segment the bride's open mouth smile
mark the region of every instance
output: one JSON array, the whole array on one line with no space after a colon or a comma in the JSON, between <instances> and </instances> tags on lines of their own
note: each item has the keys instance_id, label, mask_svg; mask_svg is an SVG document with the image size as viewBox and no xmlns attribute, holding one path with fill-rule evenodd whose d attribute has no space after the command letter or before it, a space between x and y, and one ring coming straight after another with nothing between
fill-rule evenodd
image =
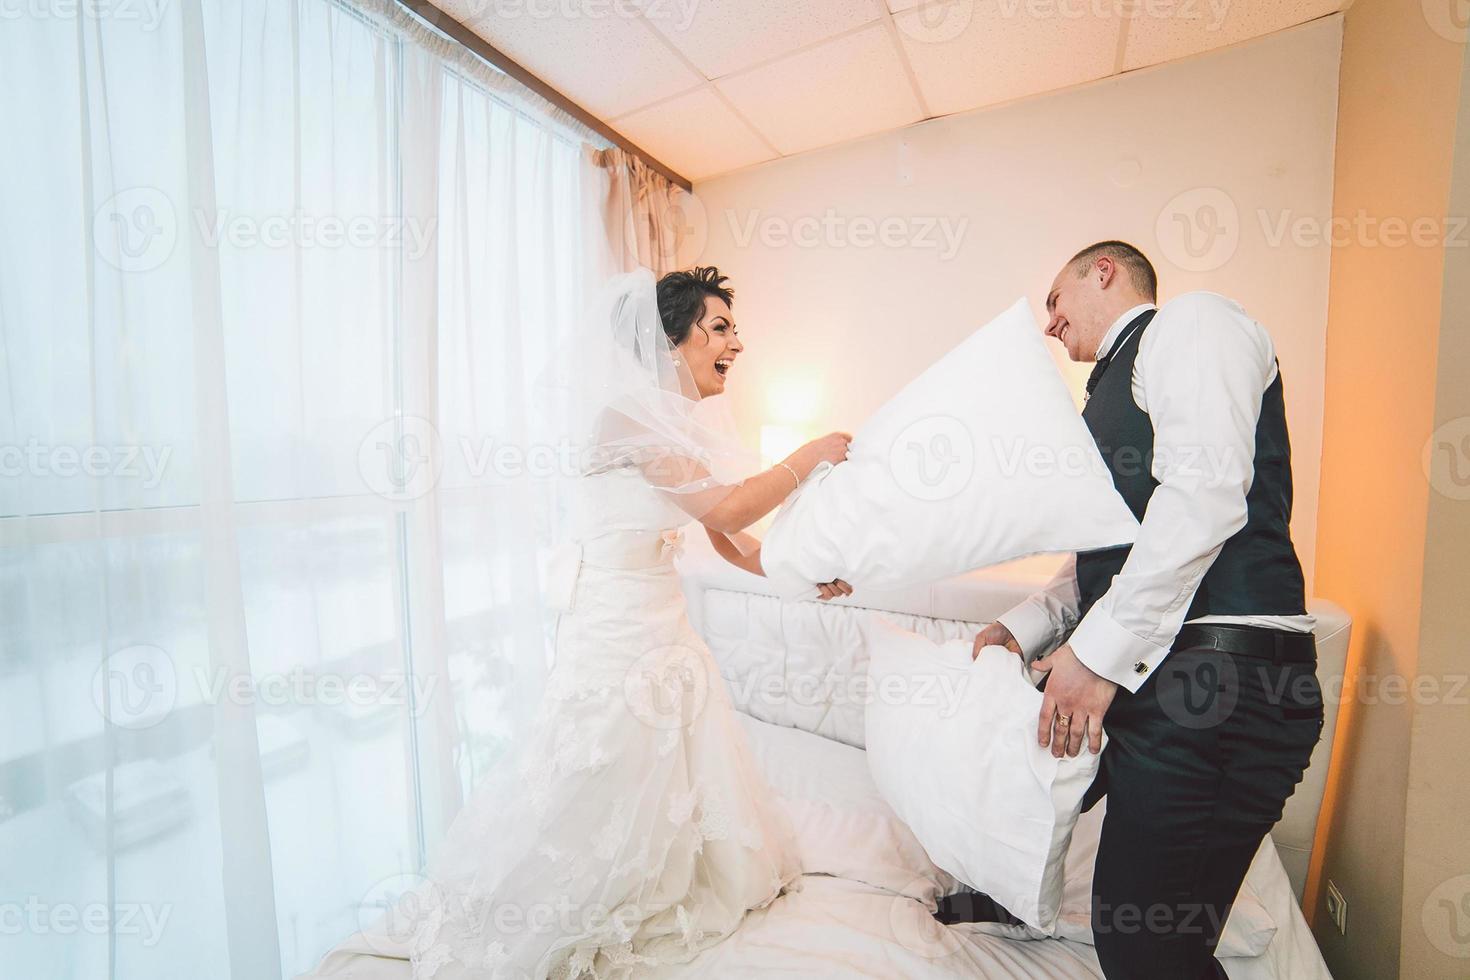
<instances>
[{"instance_id":1,"label":"bride's open mouth smile","mask_svg":"<svg viewBox=\"0 0 1470 980\"><path fill-rule=\"evenodd\" d=\"M729 370L733 363L733 358L718 358L714 363L714 371L722 378L726 377Z\"/></svg>"}]
</instances>

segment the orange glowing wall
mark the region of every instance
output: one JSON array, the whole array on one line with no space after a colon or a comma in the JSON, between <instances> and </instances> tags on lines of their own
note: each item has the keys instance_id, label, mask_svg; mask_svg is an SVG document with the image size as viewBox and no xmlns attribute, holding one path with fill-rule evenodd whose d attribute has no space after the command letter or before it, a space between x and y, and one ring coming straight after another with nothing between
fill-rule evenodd
<instances>
[{"instance_id":1,"label":"orange glowing wall","mask_svg":"<svg viewBox=\"0 0 1470 980\"><path fill-rule=\"evenodd\" d=\"M1432 490L1420 459L1436 425L1446 261L1457 245L1449 208L1464 55L1464 15L1453 0L1359 0L1346 11L1340 82L1333 211L1345 231L1332 252L1329 290L1323 448L1316 556L1316 591L1342 604L1355 618L1346 689L1335 755L1304 906L1334 976L1345 979L1459 975L1441 955L1438 972L1420 972L1437 954L1419 922L1415 857L1405 858L1409 827L1426 818L1436 802L1411 777L1410 760L1418 750L1414 700L1384 696L1386 678L1397 676L1411 683L1427 666L1421 662L1421 616L1424 597L1455 571L1426 560ZM1324 879L1331 878L1348 899L1349 927L1341 936L1322 911ZM1426 230L1417 240L1397 243L1387 218ZM1464 740L1445 750L1441 761L1462 773ZM1456 859L1453 853L1436 856L1448 868Z\"/></svg>"}]
</instances>

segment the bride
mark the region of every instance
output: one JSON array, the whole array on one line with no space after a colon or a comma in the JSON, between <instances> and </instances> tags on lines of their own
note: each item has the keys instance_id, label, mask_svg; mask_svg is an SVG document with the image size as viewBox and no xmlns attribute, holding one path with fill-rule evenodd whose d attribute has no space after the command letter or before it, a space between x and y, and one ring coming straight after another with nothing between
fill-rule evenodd
<instances>
[{"instance_id":1,"label":"bride","mask_svg":"<svg viewBox=\"0 0 1470 980\"><path fill-rule=\"evenodd\" d=\"M590 450L576 486L572 540L554 560L548 588L561 609L547 693L520 764L478 788L456 819L414 896L410 951L415 979L626 977L690 959L734 930L747 910L769 904L801 874L788 823L757 769L710 652L688 622L674 560L684 524L695 517L725 559L759 574L759 544L742 531L776 507L818 464L843 461L850 436L837 432L808 443L772 468L753 474L726 418L705 398L722 392L742 348L731 313L732 291L713 267L654 278L647 270L619 277L557 374L576 396L575 427ZM840 580L820 587L823 599L852 591Z\"/></svg>"}]
</instances>

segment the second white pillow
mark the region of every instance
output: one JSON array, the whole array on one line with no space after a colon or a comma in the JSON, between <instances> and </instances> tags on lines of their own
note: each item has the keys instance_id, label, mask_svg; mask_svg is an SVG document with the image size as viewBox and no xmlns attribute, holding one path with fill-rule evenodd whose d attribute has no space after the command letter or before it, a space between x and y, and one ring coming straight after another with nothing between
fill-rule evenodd
<instances>
[{"instance_id":1,"label":"second white pillow","mask_svg":"<svg viewBox=\"0 0 1470 980\"><path fill-rule=\"evenodd\" d=\"M826 874L859 881L923 902L932 913L939 898L958 889L955 879L935 866L909 828L900 821L873 784L862 750L803 730L772 725L741 714L752 749L770 785L790 814L804 874Z\"/></svg>"},{"instance_id":2,"label":"second white pillow","mask_svg":"<svg viewBox=\"0 0 1470 980\"><path fill-rule=\"evenodd\" d=\"M895 812L909 827L935 864L977 891L984 892L1024 922L1048 934L1054 930L1063 895L1064 861L1084 794L1096 773L1099 757L1089 752L1059 759L1037 744L1036 731L1042 696L1033 686L1019 657L1001 647L986 647L971 661L971 642L959 640L938 644L875 617L864 628L874 695L866 707L867 758L874 781Z\"/></svg>"}]
</instances>

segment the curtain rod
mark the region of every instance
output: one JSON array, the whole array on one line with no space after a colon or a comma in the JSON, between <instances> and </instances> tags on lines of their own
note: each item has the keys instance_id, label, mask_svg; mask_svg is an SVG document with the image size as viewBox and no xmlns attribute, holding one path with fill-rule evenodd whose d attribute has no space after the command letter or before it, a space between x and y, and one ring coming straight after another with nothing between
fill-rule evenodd
<instances>
[{"instance_id":1,"label":"curtain rod","mask_svg":"<svg viewBox=\"0 0 1470 980\"><path fill-rule=\"evenodd\" d=\"M395 0L398 5L431 24L438 30L527 88L567 113L612 143L642 159L648 166L688 192L693 190L691 181L664 164L529 71L509 56L428 0Z\"/></svg>"}]
</instances>

